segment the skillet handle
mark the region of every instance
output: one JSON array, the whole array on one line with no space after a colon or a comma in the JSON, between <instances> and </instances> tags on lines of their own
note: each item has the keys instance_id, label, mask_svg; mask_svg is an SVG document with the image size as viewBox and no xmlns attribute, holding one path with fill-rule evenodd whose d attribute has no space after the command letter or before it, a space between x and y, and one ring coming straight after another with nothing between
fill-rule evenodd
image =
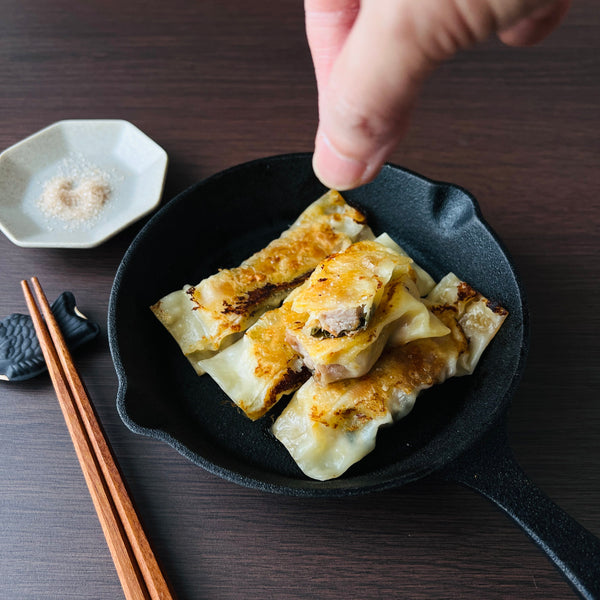
<instances>
[{"instance_id":1,"label":"skillet handle","mask_svg":"<svg viewBox=\"0 0 600 600\"><path fill-rule=\"evenodd\" d=\"M591 600L600 600L600 540L583 527L553 502L530 480L517 462L509 446L505 423L502 419L474 446L438 473L445 479L461 483L475 490L493 502L517 523L549 557L583 598Z\"/></svg>"}]
</instances>

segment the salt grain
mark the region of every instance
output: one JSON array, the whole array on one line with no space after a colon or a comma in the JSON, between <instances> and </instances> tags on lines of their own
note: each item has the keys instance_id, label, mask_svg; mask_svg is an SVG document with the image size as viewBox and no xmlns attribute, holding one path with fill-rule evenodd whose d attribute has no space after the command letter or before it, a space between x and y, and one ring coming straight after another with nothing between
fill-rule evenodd
<instances>
[{"instance_id":1,"label":"salt grain","mask_svg":"<svg viewBox=\"0 0 600 600\"><path fill-rule=\"evenodd\" d=\"M39 208L47 217L55 217L65 222L80 223L89 222L99 217L110 195L110 187L104 179L97 177L85 178L78 182L74 179L62 176L55 176L47 182L38 203Z\"/></svg>"},{"instance_id":2,"label":"salt grain","mask_svg":"<svg viewBox=\"0 0 600 600\"><path fill-rule=\"evenodd\" d=\"M50 222L46 225L61 223L66 229L76 229L94 224L106 208L111 195L110 176L89 163L82 157L75 157L71 156L61 164L57 174L45 182L42 193L37 202L37 207Z\"/></svg>"}]
</instances>

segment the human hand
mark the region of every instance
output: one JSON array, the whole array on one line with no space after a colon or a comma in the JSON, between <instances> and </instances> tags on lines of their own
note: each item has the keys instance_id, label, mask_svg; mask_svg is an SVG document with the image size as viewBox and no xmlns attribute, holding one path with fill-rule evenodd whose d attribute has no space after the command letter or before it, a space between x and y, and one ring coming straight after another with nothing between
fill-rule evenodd
<instances>
[{"instance_id":1,"label":"human hand","mask_svg":"<svg viewBox=\"0 0 600 600\"><path fill-rule=\"evenodd\" d=\"M373 179L406 131L410 113L423 81L436 65L459 51L482 41L496 33L504 43L517 46L532 45L544 39L563 20L572 0L305 0L306 30L315 69L319 98L319 125L316 137L313 165L316 174L326 186L340 190L356 187Z\"/></svg>"}]
</instances>

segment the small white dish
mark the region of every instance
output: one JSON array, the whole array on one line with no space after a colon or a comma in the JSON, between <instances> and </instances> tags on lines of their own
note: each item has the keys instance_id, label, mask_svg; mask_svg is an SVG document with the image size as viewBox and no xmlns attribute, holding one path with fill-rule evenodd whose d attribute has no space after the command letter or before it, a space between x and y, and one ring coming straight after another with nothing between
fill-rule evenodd
<instances>
[{"instance_id":1,"label":"small white dish","mask_svg":"<svg viewBox=\"0 0 600 600\"><path fill-rule=\"evenodd\" d=\"M168 161L166 151L128 121L120 120L64 120L51 125L10 147L0 154L0 230L14 243L23 247L72 248L89 248L97 246L156 208L161 200ZM75 222L48 215L40 208L40 199L48 182L57 176L72 179L91 171L101 174L109 189L108 198L95 218L84 222Z\"/></svg>"}]
</instances>

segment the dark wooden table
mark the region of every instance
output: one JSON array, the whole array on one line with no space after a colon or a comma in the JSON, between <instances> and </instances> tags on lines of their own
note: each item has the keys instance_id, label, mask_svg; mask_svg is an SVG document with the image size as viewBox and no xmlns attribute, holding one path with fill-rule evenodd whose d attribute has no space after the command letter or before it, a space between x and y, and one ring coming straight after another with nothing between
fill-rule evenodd
<instances>
[{"instance_id":1,"label":"dark wooden table","mask_svg":"<svg viewBox=\"0 0 600 600\"><path fill-rule=\"evenodd\" d=\"M478 197L485 215L511 251L527 289L532 319L531 353L526 372L508 418L510 439L520 464L545 492L593 533L600 535L600 194L599 126L600 94L600 12L594 0L578 0L561 29L540 46L529 50L507 49L494 40L443 65L426 87L407 138L392 160L431 178L459 183ZM102 326L101 336L75 356L158 555L180 599L293 598L575 598L568 583L529 538L490 503L467 489L429 478L397 490L343 500L310 500L275 496L236 486L197 468L166 445L131 433L120 420L115 409L117 382L108 347L106 325L109 292L119 261L142 224L137 223L101 246L88 250L23 249L0 235L0 316L26 311L18 280L36 273L52 299L65 289L74 291L81 309ZM64 118L121 118L131 121L165 148L170 158L164 202L193 183L224 168L261 156L311 150L316 124L316 94L300 1L246 2L242 0L91 2L0 0L0 148L5 148L47 125ZM48 377L42 376L24 383L0 383L0 599L122 598L120 586Z\"/></svg>"}]
</instances>

